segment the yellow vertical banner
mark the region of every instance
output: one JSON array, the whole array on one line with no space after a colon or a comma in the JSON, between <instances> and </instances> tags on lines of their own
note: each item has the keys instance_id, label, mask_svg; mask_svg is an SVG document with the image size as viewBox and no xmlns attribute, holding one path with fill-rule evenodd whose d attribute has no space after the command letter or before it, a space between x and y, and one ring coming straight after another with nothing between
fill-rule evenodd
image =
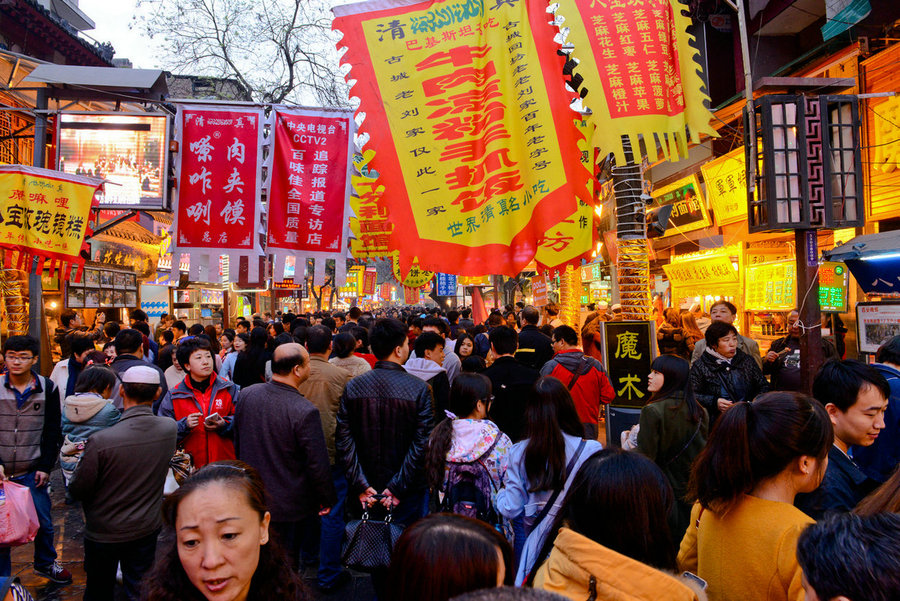
<instances>
[{"instance_id":1,"label":"yellow vertical banner","mask_svg":"<svg viewBox=\"0 0 900 601\"><path fill-rule=\"evenodd\" d=\"M710 113L703 103L709 99L702 89L703 81L699 73L701 66L693 59L697 52L691 44L693 38L687 30L692 21L681 12L686 8L679 0L559 0L557 13L564 18L569 31L567 41L575 46L571 57L579 61L573 73L581 78L585 106L591 110L589 120L597 126L594 132L593 145L616 155L618 164L625 164L621 137L629 136L632 148L638 148L639 134L643 137L651 161L657 160L657 140L666 158L686 157L688 134L692 142L699 143L701 134L717 137L715 130L709 125Z\"/></svg>"},{"instance_id":2,"label":"yellow vertical banner","mask_svg":"<svg viewBox=\"0 0 900 601\"><path fill-rule=\"evenodd\" d=\"M454 0L389 3L377 0L336 7L333 28L344 34L339 46L348 47L342 61L350 66L351 95L360 98L360 111L366 115L359 132L368 134L366 170L378 178L358 179L356 206L367 215L358 219L354 249L371 254L385 242L388 250L398 252L401 271L405 274L416 261L421 269L464 275L491 273L517 274L533 259L548 229L576 213L578 196L587 204L592 202L584 184L589 177L580 162L574 113L569 106L575 95L565 89L561 75L563 64L543 0L511 0L495 4L477 0ZM380 228L376 231L363 231L363 226Z\"/></svg>"}]
</instances>

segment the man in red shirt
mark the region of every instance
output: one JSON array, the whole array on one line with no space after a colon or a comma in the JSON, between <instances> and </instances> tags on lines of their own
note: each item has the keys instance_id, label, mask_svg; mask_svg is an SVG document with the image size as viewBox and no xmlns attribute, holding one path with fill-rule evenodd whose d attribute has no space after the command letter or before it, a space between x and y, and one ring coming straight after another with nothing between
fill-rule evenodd
<instances>
[{"instance_id":1,"label":"man in red shirt","mask_svg":"<svg viewBox=\"0 0 900 601\"><path fill-rule=\"evenodd\" d=\"M574 329L563 324L554 330L553 343L554 357L544 364L540 372L541 376L554 376L569 388L577 410L585 429L584 437L595 441L598 437L599 407L601 402L608 404L614 398L615 392L601 363L594 358L584 354L578 346L578 335Z\"/></svg>"},{"instance_id":2,"label":"man in red shirt","mask_svg":"<svg viewBox=\"0 0 900 601\"><path fill-rule=\"evenodd\" d=\"M196 469L209 463L222 460L232 460L236 458L233 442L232 422L239 386L213 373L215 364L209 341L203 337L196 337L181 342L176 352L176 359L187 374L184 380L167 393L159 408L159 415L174 418L178 424L178 441L191 456Z\"/></svg>"}]
</instances>

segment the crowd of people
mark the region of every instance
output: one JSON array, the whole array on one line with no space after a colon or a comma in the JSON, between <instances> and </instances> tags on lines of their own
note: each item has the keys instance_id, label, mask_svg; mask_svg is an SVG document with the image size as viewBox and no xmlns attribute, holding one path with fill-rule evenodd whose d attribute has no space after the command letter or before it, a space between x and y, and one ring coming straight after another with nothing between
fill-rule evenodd
<instances>
[{"instance_id":1,"label":"crowd of people","mask_svg":"<svg viewBox=\"0 0 900 601\"><path fill-rule=\"evenodd\" d=\"M36 373L39 342L26 336L10 336L3 344L5 371L0 377L0 477L31 488L40 525L34 545L34 572L60 584L71 582L71 574L57 562L48 481L59 463L69 501L83 507L86 601L113 599L118 569L126 598L153 601L195 599L313 599L313 590L337 591L351 580L345 529L356 520L378 519L404 528L387 561L369 569L377 598L396 600L563 599L784 600L884 600L900 598L900 412L900 336L881 347L875 366L834 358L818 372L811 397L784 386L765 365L777 362L734 329L735 308L726 302L714 304L708 317L668 311L648 380L649 399L634 430L605 446L603 408L615 395L602 363L599 323L622 318L614 309L593 312L580 331L560 322L556 307L509 306L476 325L469 310L404 309L266 315L208 327L164 316L153 330L144 312L132 311L129 325L98 320L88 328L74 311L63 313L57 337L65 354L48 379ZM0 576L10 576L9 548L0 548ZM300 578L300 569L317 565L314 584Z\"/></svg>"}]
</instances>

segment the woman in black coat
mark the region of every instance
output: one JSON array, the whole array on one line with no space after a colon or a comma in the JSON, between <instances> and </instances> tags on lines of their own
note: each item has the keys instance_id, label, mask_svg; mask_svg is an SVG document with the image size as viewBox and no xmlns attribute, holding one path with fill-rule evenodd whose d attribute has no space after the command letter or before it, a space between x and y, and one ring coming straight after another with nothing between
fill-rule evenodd
<instances>
[{"instance_id":1,"label":"woman in black coat","mask_svg":"<svg viewBox=\"0 0 900 601\"><path fill-rule=\"evenodd\" d=\"M724 322L713 322L708 328L705 334L707 349L691 367L690 378L696 399L706 408L712 425L721 413L738 401L751 401L760 394L768 391L769 385L755 360L738 348L738 332L732 325Z\"/></svg>"}]
</instances>

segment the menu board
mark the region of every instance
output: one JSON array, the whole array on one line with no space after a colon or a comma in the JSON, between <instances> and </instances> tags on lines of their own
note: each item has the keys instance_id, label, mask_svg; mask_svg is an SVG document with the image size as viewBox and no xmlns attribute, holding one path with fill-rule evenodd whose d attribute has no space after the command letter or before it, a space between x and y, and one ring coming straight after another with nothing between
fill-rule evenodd
<instances>
[{"instance_id":1,"label":"menu board","mask_svg":"<svg viewBox=\"0 0 900 601\"><path fill-rule=\"evenodd\" d=\"M80 282L75 283L73 279L67 280L66 299L66 307L74 309L79 308L137 308L137 275L132 272L121 272L89 267L85 267L84 276Z\"/></svg>"},{"instance_id":2,"label":"menu board","mask_svg":"<svg viewBox=\"0 0 900 601\"><path fill-rule=\"evenodd\" d=\"M821 312L835 312L842 313L848 310L848 298L849 278L848 271L844 263L836 262L825 262L819 268L819 303Z\"/></svg>"},{"instance_id":3,"label":"menu board","mask_svg":"<svg viewBox=\"0 0 900 601\"><path fill-rule=\"evenodd\" d=\"M795 308L796 302L796 277L794 261L776 261L747 267L745 281L745 309L751 311L787 311Z\"/></svg>"}]
</instances>

